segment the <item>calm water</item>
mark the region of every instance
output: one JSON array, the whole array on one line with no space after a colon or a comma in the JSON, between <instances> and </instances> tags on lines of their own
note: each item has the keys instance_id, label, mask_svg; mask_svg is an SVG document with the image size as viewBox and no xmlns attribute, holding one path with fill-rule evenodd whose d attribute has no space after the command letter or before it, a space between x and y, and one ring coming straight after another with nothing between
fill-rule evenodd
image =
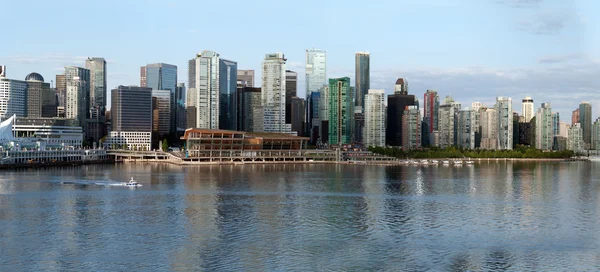
<instances>
[{"instance_id":1,"label":"calm water","mask_svg":"<svg viewBox=\"0 0 600 272\"><path fill-rule=\"evenodd\" d=\"M329 166L242 166L182 167L163 165L86 166L54 169L0 172L0 271L54 271L162 271L166 270L235 271L504 271L600 271L600 164L585 162L541 163L494 163L460 167L432 166L427 167ZM135 189L113 186L110 183L125 181L133 177L145 186Z\"/></svg>"}]
</instances>

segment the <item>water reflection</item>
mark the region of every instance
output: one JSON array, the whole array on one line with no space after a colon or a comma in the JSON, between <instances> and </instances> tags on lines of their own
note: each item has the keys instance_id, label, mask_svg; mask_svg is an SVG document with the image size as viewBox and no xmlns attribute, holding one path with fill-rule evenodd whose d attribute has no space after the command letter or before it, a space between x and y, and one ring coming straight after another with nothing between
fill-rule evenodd
<instances>
[{"instance_id":1,"label":"water reflection","mask_svg":"<svg viewBox=\"0 0 600 272\"><path fill-rule=\"evenodd\" d=\"M182 167L171 165L129 164L71 167L51 169L8 171L0 179L0 260L9 260L7 269L49 270L261 270L290 270L313 271L317 270L498 271L598 270L600 232L598 192L600 165L583 162L537 163L507 162L483 162L472 166L413 166L383 167L348 165L261 165ZM145 186L135 190L81 184L63 185L59 181L123 181L130 177L143 182Z\"/></svg>"}]
</instances>

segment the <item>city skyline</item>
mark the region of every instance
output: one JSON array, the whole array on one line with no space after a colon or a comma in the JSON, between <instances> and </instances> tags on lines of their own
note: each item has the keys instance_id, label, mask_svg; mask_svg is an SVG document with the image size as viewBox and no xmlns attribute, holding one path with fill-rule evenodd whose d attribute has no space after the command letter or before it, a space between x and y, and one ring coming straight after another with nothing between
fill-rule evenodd
<instances>
[{"instance_id":1,"label":"city skyline","mask_svg":"<svg viewBox=\"0 0 600 272\"><path fill-rule=\"evenodd\" d=\"M40 72L48 81L67 66L82 66L87 57L104 57L107 62L107 90L123 85L139 85L139 66L157 62L171 63L180 67L177 78L186 83L188 57L204 50L214 50L237 61L239 69L252 69L257 71L255 87L260 85L260 68L263 55L270 52L283 52L288 59L287 68L299 73L298 97L304 97L304 55L306 48L320 48L328 52L328 78L349 77L354 87L354 52L368 50L371 54L371 88L385 90L386 95L392 93L394 80L399 77L406 78L411 84L411 92L419 97L428 89L436 89L441 97L451 95L459 102L481 101L490 107L498 95L520 99L525 96L534 97L537 109L542 101L552 101L554 109L567 116L575 105L584 100L596 105L600 103L599 83L592 79L600 70L599 59L599 29L593 27L599 20L590 14L600 4L592 1L499 1L448 3L437 1L426 3L402 3L402 9L412 11L397 22L392 12L398 3L376 4L372 7L360 8L373 23L362 26L354 22L338 23L330 18L300 24L291 36L284 24L261 30L268 18L255 18L246 27L251 30L234 39L265 40L251 45L239 51L233 39L214 39L197 43L193 33L200 32L199 27L182 16L199 4L184 1L170 2L145 1L142 8L136 1L124 3L109 1L76 5L58 5L41 2L35 10L15 1L4 4L6 8L17 11L7 15L6 20L17 19L26 9L32 17L41 12L48 19L43 30L26 27L38 21L19 22L23 27L7 28L5 34L20 42L5 45L0 56L0 63L7 66L7 78L21 79L31 72ZM124 21L128 12L140 12L150 18L152 14L186 11L175 22L162 22L158 29L172 32L173 40L182 42L160 44L145 42L158 23L143 18L148 27L142 28L109 22L94 35L94 43L70 43L72 38L61 31L65 19L50 11L60 6L75 17L70 19L92 20L113 16L117 22ZM376 43L399 24L417 21L425 15L438 18L431 23L413 24L407 29L403 28L402 43ZM340 44L333 36L325 35L334 30L349 34L355 31L372 30L375 37L350 44ZM235 13L258 11L268 7L268 3L239 4L231 7L222 3L207 3L210 7ZM292 12L278 18L283 21L298 22L315 2L309 1ZM234 21L210 30L211 34L221 36L235 32ZM335 6L349 13L357 11L358 5L340 6L334 3L321 3L322 13ZM113 43L107 42L113 35L125 40L140 39L140 43ZM28 43L31 37L46 38L43 49L36 43ZM78 15L76 9L91 8L99 12ZM284 35L293 39L278 41L277 37ZM73 31L85 28L87 24L74 27ZM471 23L479 20L487 23L480 25ZM313 36L304 35L310 31L316 31ZM20 29L33 29L26 33Z\"/></svg>"}]
</instances>

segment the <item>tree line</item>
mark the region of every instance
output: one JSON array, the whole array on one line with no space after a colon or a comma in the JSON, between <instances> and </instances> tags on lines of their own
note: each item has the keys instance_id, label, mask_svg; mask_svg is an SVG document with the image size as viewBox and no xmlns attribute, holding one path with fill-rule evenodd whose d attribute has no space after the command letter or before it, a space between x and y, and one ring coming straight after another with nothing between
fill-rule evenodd
<instances>
[{"instance_id":1,"label":"tree line","mask_svg":"<svg viewBox=\"0 0 600 272\"><path fill-rule=\"evenodd\" d=\"M522 146L518 146L511 150L481 150L483 149L473 150L463 149L454 147L442 148L434 147L410 150L406 150L396 147L369 147L368 150L375 153L392 157L401 158L427 159L440 158L550 158L563 159L575 157L575 152L569 150L559 151L543 151L535 148Z\"/></svg>"}]
</instances>

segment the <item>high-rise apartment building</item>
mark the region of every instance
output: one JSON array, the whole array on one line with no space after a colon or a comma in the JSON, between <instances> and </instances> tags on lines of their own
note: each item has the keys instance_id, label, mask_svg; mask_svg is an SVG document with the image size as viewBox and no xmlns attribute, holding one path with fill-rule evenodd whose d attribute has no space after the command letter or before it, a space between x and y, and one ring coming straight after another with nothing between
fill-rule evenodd
<instances>
[{"instance_id":1,"label":"high-rise apartment building","mask_svg":"<svg viewBox=\"0 0 600 272\"><path fill-rule=\"evenodd\" d=\"M319 131L323 129L320 119L316 118L320 113L313 111L314 108L318 108L318 102L311 99L318 96L312 96L312 93L319 92L324 85L328 86L327 75L326 54L326 50L316 49L315 48L306 50L305 69L306 105L307 103L306 112L306 134L311 138L311 142L315 143L320 136L318 135ZM320 117L323 118L322 114Z\"/></svg>"},{"instance_id":2,"label":"high-rise apartment building","mask_svg":"<svg viewBox=\"0 0 600 272\"><path fill-rule=\"evenodd\" d=\"M56 75L56 87L57 107L57 111L56 116L64 118L65 117L66 97L66 79L64 74L60 75Z\"/></svg>"},{"instance_id":3,"label":"high-rise apartment building","mask_svg":"<svg viewBox=\"0 0 600 272\"><path fill-rule=\"evenodd\" d=\"M380 90L370 89L365 97L365 108L364 115L365 121L363 131L363 142L366 147L375 146L385 147L386 126L385 119L386 114L385 99L385 94L384 90Z\"/></svg>"},{"instance_id":4,"label":"high-rise apartment building","mask_svg":"<svg viewBox=\"0 0 600 272\"><path fill-rule=\"evenodd\" d=\"M264 132L291 133L291 124L285 123L285 107L286 71L285 66L286 60L283 53L273 53L271 54L266 54L262 66L262 87L261 94L262 106L264 110Z\"/></svg>"},{"instance_id":5,"label":"high-rise apartment building","mask_svg":"<svg viewBox=\"0 0 600 272\"><path fill-rule=\"evenodd\" d=\"M581 125L583 140L586 146L591 144L592 124L592 107L590 103L588 102L582 102L579 106L579 122Z\"/></svg>"},{"instance_id":6,"label":"high-rise apartment building","mask_svg":"<svg viewBox=\"0 0 600 272\"><path fill-rule=\"evenodd\" d=\"M498 145L498 128L497 121L498 123L497 113L494 108L483 108L483 106L480 110L481 137L481 149L492 150L497 149Z\"/></svg>"},{"instance_id":7,"label":"high-rise apartment building","mask_svg":"<svg viewBox=\"0 0 600 272\"><path fill-rule=\"evenodd\" d=\"M458 112L461 108L461 104L454 101L451 96L447 96L444 101L444 104L439 107L439 120L438 124L439 134L439 144L441 148L445 148L457 145L456 138L456 122Z\"/></svg>"},{"instance_id":8,"label":"high-rise apartment building","mask_svg":"<svg viewBox=\"0 0 600 272\"><path fill-rule=\"evenodd\" d=\"M219 129L232 130L236 130L237 126L237 103L238 103L236 94L237 86L237 62L232 61L220 58L219 63L219 91L220 95L219 100Z\"/></svg>"},{"instance_id":9,"label":"high-rise apartment building","mask_svg":"<svg viewBox=\"0 0 600 272\"><path fill-rule=\"evenodd\" d=\"M243 82L244 86L249 87L254 87L254 81L255 83L254 77L255 79L255 71L253 70L237 70L237 80Z\"/></svg>"},{"instance_id":10,"label":"high-rise apartment building","mask_svg":"<svg viewBox=\"0 0 600 272\"><path fill-rule=\"evenodd\" d=\"M495 107L498 119L497 123L498 129L498 150L512 150L513 146L513 122L512 99L509 97L497 97Z\"/></svg>"},{"instance_id":11,"label":"high-rise apartment building","mask_svg":"<svg viewBox=\"0 0 600 272\"><path fill-rule=\"evenodd\" d=\"M522 111L521 113L524 118L524 122L529 122L535 115L534 102L533 98L529 97L526 97L522 99Z\"/></svg>"},{"instance_id":12,"label":"high-rise apartment building","mask_svg":"<svg viewBox=\"0 0 600 272\"><path fill-rule=\"evenodd\" d=\"M431 133L438 130L439 108L440 104L439 97L436 90L427 90L424 96L424 116L425 124L427 127L427 132Z\"/></svg>"},{"instance_id":13,"label":"high-rise apartment building","mask_svg":"<svg viewBox=\"0 0 600 272\"><path fill-rule=\"evenodd\" d=\"M352 100L353 93L353 89L350 85L350 78L344 76L343 78L329 79L329 119L328 123L329 129L329 133L328 140L331 145L351 144L352 128L353 98Z\"/></svg>"},{"instance_id":14,"label":"high-rise apartment building","mask_svg":"<svg viewBox=\"0 0 600 272\"><path fill-rule=\"evenodd\" d=\"M571 126L568 131L567 144L567 149L579 153L583 152L585 149L585 144L584 139L583 130L580 123L576 123L572 125Z\"/></svg>"},{"instance_id":15,"label":"high-rise apartment building","mask_svg":"<svg viewBox=\"0 0 600 272\"><path fill-rule=\"evenodd\" d=\"M285 96L286 110L285 122L288 123L293 124L292 120L291 105L292 100L291 102L292 97L296 97L297 95L297 82L298 76L297 72L292 71L290 70L286 70L286 92ZM305 132L301 131L298 131L299 135L301 135ZM302 121L304 118L303 116Z\"/></svg>"},{"instance_id":16,"label":"high-rise apartment building","mask_svg":"<svg viewBox=\"0 0 600 272\"><path fill-rule=\"evenodd\" d=\"M550 103L546 102L547 103L542 103L536 114L535 119L535 147L539 149L546 150L552 150L553 145L554 135L552 120L552 111Z\"/></svg>"},{"instance_id":17,"label":"high-rise apartment building","mask_svg":"<svg viewBox=\"0 0 600 272\"><path fill-rule=\"evenodd\" d=\"M127 86L119 86L118 88L111 91L111 117L112 129L110 135L105 142L105 146L111 148L118 147L139 150L150 150L152 130L152 89L147 87Z\"/></svg>"},{"instance_id":18,"label":"high-rise apartment building","mask_svg":"<svg viewBox=\"0 0 600 272\"><path fill-rule=\"evenodd\" d=\"M474 117L473 110L469 107L462 109L457 113L456 118L457 118L456 123L457 128L456 129L457 132L456 137L457 146L461 148L468 149L475 149L475 127L473 126L472 117Z\"/></svg>"},{"instance_id":19,"label":"high-rise apartment building","mask_svg":"<svg viewBox=\"0 0 600 272\"><path fill-rule=\"evenodd\" d=\"M175 101L177 85L177 66L169 64L161 63L155 63L146 65L146 87L150 88L153 90L169 90L171 98L170 99L171 103L170 110L171 110L170 115L170 133L175 133L177 120L176 121L177 114L175 105Z\"/></svg>"},{"instance_id":20,"label":"high-rise apartment building","mask_svg":"<svg viewBox=\"0 0 600 272\"><path fill-rule=\"evenodd\" d=\"M402 124L403 128L402 131L403 135L402 140L402 148L406 150L420 148L422 144L421 143L422 138L421 135L422 130L421 127L422 123L421 119L421 115L418 106L415 105L411 106L406 106L405 110L402 116Z\"/></svg>"},{"instance_id":21,"label":"high-rise apartment building","mask_svg":"<svg viewBox=\"0 0 600 272\"><path fill-rule=\"evenodd\" d=\"M65 67L66 89L66 101L65 114L66 118L77 120L77 123L84 129L84 134L87 130L86 125L87 119L89 116L89 101L90 79L90 70L83 68L71 66ZM88 138L88 135L84 135L84 140Z\"/></svg>"},{"instance_id":22,"label":"high-rise apartment building","mask_svg":"<svg viewBox=\"0 0 600 272\"><path fill-rule=\"evenodd\" d=\"M592 142L590 148L596 150L600 150L600 117L598 118L597 118L593 124L592 135Z\"/></svg>"}]
</instances>

